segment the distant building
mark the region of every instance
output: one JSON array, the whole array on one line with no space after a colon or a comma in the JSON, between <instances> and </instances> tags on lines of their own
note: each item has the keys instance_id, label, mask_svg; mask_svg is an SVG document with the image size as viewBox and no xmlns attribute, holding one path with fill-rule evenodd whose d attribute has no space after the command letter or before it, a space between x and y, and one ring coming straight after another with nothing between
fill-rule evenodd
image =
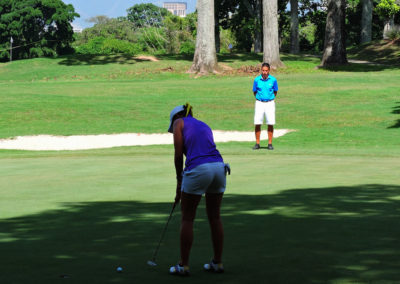
<instances>
[{"instance_id":1,"label":"distant building","mask_svg":"<svg viewBox=\"0 0 400 284\"><path fill-rule=\"evenodd\" d=\"M184 17L186 16L187 3L185 2L164 2L162 7L168 10L173 14L177 16Z\"/></svg>"}]
</instances>

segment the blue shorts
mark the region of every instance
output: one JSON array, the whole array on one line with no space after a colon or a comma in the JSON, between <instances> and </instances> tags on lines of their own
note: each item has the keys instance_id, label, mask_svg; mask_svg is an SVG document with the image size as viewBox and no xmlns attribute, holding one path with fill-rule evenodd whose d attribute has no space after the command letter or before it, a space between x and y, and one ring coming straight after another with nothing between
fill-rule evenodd
<instances>
[{"instance_id":1,"label":"blue shorts","mask_svg":"<svg viewBox=\"0 0 400 284\"><path fill-rule=\"evenodd\" d=\"M186 193L190 194L201 195L205 193L222 193L225 191L226 185L225 164L222 162L215 162L213 163L207 163L197 166L191 170L187 171L183 173L182 185L181 190Z\"/></svg>"}]
</instances>

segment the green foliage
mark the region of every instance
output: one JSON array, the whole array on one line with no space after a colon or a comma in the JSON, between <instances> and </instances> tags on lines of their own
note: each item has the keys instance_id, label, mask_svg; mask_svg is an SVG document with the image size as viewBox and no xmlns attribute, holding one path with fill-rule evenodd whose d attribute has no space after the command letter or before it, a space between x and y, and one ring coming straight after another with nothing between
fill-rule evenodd
<instances>
[{"instance_id":1,"label":"green foliage","mask_svg":"<svg viewBox=\"0 0 400 284\"><path fill-rule=\"evenodd\" d=\"M192 29L190 25L192 19L187 20L184 18L176 16L171 14L166 17L163 21L165 31L166 41L166 52L170 54L174 54L183 53L187 54L190 53L190 47L191 43L195 41L192 35ZM184 42L185 44L182 50L181 46Z\"/></svg>"},{"instance_id":2,"label":"green foliage","mask_svg":"<svg viewBox=\"0 0 400 284\"><path fill-rule=\"evenodd\" d=\"M229 44L233 44L232 45L234 48L236 45L236 41L234 36L230 29L220 29L220 53L228 53L230 52L229 48Z\"/></svg>"},{"instance_id":3,"label":"green foliage","mask_svg":"<svg viewBox=\"0 0 400 284\"><path fill-rule=\"evenodd\" d=\"M81 45L77 48L76 52L80 54L93 55L108 55L121 53L131 55L133 55L140 50L133 44L127 41L111 38L97 37L92 39L88 43Z\"/></svg>"},{"instance_id":4,"label":"green foliage","mask_svg":"<svg viewBox=\"0 0 400 284\"><path fill-rule=\"evenodd\" d=\"M75 17L80 17L74 10L73 6L64 4L61 0L5 0L0 2L0 10L1 14L0 21L0 48L7 48L11 37L14 39L13 47L17 47L13 50L13 59L28 58L43 56L52 56L56 54L63 54L71 51L71 44L73 40L73 32L71 24ZM8 51L3 50L0 54L0 60L7 60L9 57Z\"/></svg>"},{"instance_id":5,"label":"green foliage","mask_svg":"<svg viewBox=\"0 0 400 284\"><path fill-rule=\"evenodd\" d=\"M171 14L167 9L159 7L153 4L147 3L149 4L137 4L127 9L127 19L132 22L135 26L140 28L143 27L162 27L163 18L169 14Z\"/></svg>"},{"instance_id":6,"label":"green foliage","mask_svg":"<svg viewBox=\"0 0 400 284\"><path fill-rule=\"evenodd\" d=\"M303 24L299 29L299 31L300 49L304 51L305 50L311 50L316 52L318 51L315 47L316 35L315 35L317 28L317 26L309 20Z\"/></svg>"},{"instance_id":7,"label":"green foliage","mask_svg":"<svg viewBox=\"0 0 400 284\"><path fill-rule=\"evenodd\" d=\"M173 54L186 53L184 54L192 53L192 46L195 40L193 35L196 34L196 13L188 14L187 17L183 18L168 13L162 20L160 26L147 26L139 27L126 18L122 17L115 19L111 19L105 20L101 18L101 21L91 28L86 29L81 33L75 35L76 39L75 48L79 53L90 54L101 54L102 50L107 52L106 54L111 54L109 49L101 48L97 48L95 43L99 41L99 37L105 39L117 39L130 42L135 54L141 53L162 54L166 53ZM128 54L132 54L131 48L118 48L119 52L127 50ZM99 22L97 18L95 20ZM89 44L92 39L93 41Z\"/></svg>"},{"instance_id":8,"label":"green foliage","mask_svg":"<svg viewBox=\"0 0 400 284\"><path fill-rule=\"evenodd\" d=\"M133 43L137 41L137 35L134 24L129 21L125 18L121 17L121 18L110 19L104 22L97 24L90 28L84 29L81 33L77 34L77 38L76 43L78 45L86 43L90 40L96 37L114 38L128 41Z\"/></svg>"},{"instance_id":9,"label":"green foliage","mask_svg":"<svg viewBox=\"0 0 400 284\"><path fill-rule=\"evenodd\" d=\"M323 6L323 3L315 1L304 1L304 4L299 7L300 14L299 19L300 28L299 32L300 40L300 50L305 51L319 52L323 50L324 44L324 40L326 21L327 13ZM314 30L314 39L311 44L312 35L310 34L311 30Z\"/></svg>"},{"instance_id":10,"label":"green foliage","mask_svg":"<svg viewBox=\"0 0 400 284\"><path fill-rule=\"evenodd\" d=\"M392 40L396 40L400 39L400 26L396 26L394 27L387 32L386 34L388 38L388 39Z\"/></svg>"},{"instance_id":11,"label":"green foliage","mask_svg":"<svg viewBox=\"0 0 400 284\"><path fill-rule=\"evenodd\" d=\"M400 11L400 7L397 5L395 0L380 0L379 4L377 5L375 10L381 17L385 18L389 18L393 16L399 12Z\"/></svg>"},{"instance_id":12,"label":"green foliage","mask_svg":"<svg viewBox=\"0 0 400 284\"><path fill-rule=\"evenodd\" d=\"M182 43L180 47L180 53L183 54L188 54L186 55L194 54L195 50L195 42L193 41L186 41Z\"/></svg>"},{"instance_id":13,"label":"green foliage","mask_svg":"<svg viewBox=\"0 0 400 284\"><path fill-rule=\"evenodd\" d=\"M165 30L162 28L152 27L149 27L145 28L141 28L138 32L138 43L141 47L143 51L154 54L161 54L166 53L167 39L166 40Z\"/></svg>"}]
</instances>

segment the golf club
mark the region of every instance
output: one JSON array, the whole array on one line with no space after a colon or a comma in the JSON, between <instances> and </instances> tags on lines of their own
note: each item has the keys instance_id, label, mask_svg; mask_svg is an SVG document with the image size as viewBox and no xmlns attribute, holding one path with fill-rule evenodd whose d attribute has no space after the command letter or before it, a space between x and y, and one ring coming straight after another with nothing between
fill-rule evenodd
<instances>
[{"instance_id":1,"label":"golf club","mask_svg":"<svg viewBox=\"0 0 400 284\"><path fill-rule=\"evenodd\" d=\"M166 224L163 231L162 232L159 242L154 252L152 259L147 262L148 265L153 266L157 266L157 263L155 262L158 251L161 243L163 239L167 228L170 220L171 218L176 205L176 202L174 202L172 209L170 213Z\"/></svg>"}]
</instances>

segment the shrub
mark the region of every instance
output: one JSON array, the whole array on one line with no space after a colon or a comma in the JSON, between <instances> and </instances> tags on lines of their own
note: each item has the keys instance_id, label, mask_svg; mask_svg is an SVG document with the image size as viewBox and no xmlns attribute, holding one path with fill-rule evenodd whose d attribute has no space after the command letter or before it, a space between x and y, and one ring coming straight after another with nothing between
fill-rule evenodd
<instances>
[{"instance_id":1,"label":"shrub","mask_svg":"<svg viewBox=\"0 0 400 284\"><path fill-rule=\"evenodd\" d=\"M394 26L394 27L386 32L386 34L387 38L391 40L395 40L400 39L400 26Z\"/></svg>"},{"instance_id":2,"label":"shrub","mask_svg":"<svg viewBox=\"0 0 400 284\"><path fill-rule=\"evenodd\" d=\"M143 51L145 51L151 53L165 53L166 45L167 39L166 41L165 33L164 29L160 28L150 27L146 28L142 28L140 29L140 33L138 37L138 41L139 45L143 47Z\"/></svg>"},{"instance_id":3,"label":"shrub","mask_svg":"<svg viewBox=\"0 0 400 284\"><path fill-rule=\"evenodd\" d=\"M180 53L182 54L186 54L191 55L189 54L194 54L195 50L195 43L192 41L186 41L182 43L180 47Z\"/></svg>"},{"instance_id":4,"label":"shrub","mask_svg":"<svg viewBox=\"0 0 400 284\"><path fill-rule=\"evenodd\" d=\"M140 52L138 46L127 41L113 38L96 37L92 39L86 44L78 46L76 52L80 54L95 55L108 55L112 54L121 53L131 55L133 55Z\"/></svg>"}]
</instances>

